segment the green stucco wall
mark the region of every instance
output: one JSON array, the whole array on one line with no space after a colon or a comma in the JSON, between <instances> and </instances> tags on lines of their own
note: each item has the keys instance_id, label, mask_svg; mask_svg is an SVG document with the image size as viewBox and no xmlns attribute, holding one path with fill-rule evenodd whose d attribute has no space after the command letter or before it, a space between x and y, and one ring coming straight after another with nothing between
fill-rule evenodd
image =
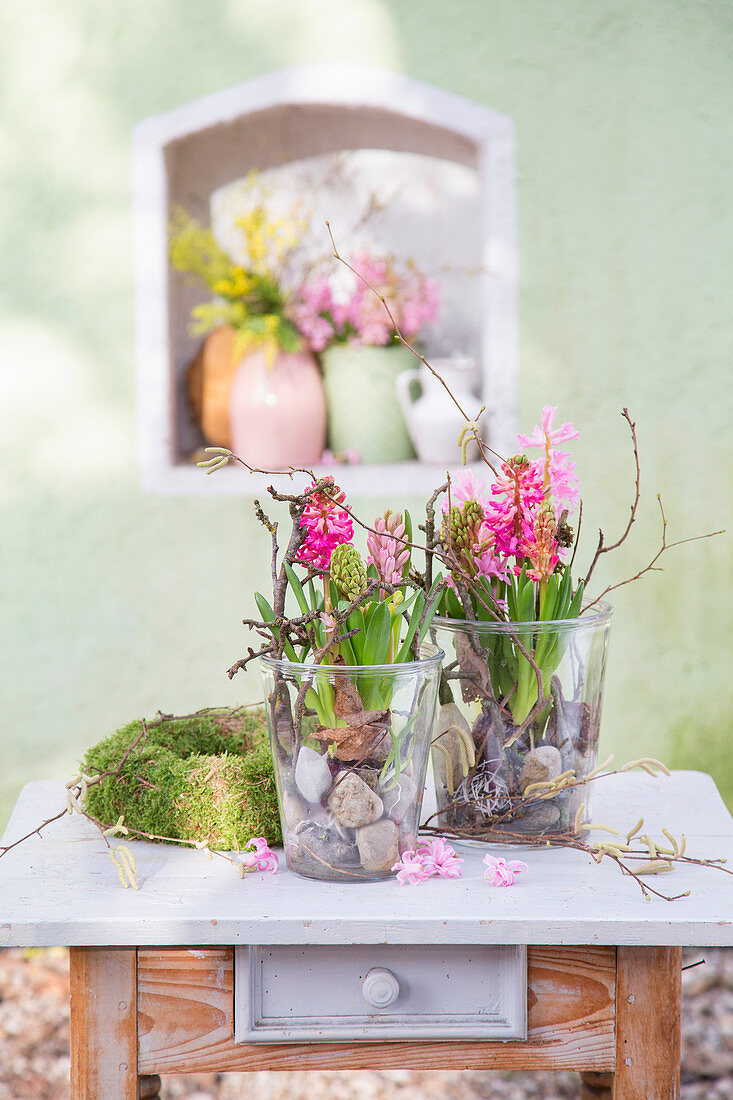
<instances>
[{"instance_id":1,"label":"green stucco wall","mask_svg":"<svg viewBox=\"0 0 733 1100\"><path fill-rule=\"evenodd\" d=\"M727 0L452 0L271 0L260 6L245 0L130 0L122 5L79 0L6 0L0 7L0 227L3 263L0 309L3 618L0 825L23 781L71 774L84 747L111 728L157 708L176 711L258 698L256 673L229 683L223 671L243 650L250 588L267 584L266 547L246 501L154 497L140 493L136 473L129 163L131 127L141 119L263 72L323 60L353 61L399 70L512 115L517 127L521 282L520 423L529 429L546 401L583 429L576 451L586 491L583 557L589 558L598 523L613 537L626 522L634 472L620 408L628 404L638 423L644 468L640 517L627 547L599 572L599 581L633 573L653 555L660 534L655 492L663 493L672 539L731 525L731 367L733 363L733 5ZM617 592L602 747L619 755L659 754L674 765L709 769L732 799L730 610L732 538L725 536L669 552L664 571Z\"/></svg>"}]
</instances>

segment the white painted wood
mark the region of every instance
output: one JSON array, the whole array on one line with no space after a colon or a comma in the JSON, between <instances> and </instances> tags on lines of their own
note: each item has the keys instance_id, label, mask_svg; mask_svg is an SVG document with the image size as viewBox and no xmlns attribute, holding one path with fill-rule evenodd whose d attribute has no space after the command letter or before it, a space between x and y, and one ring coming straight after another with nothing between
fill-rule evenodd
<instances>
[{"instance_id":1,"label":"white painted wood","mask_svg":"<svg viewBox=\"0 0 733 1100\"><path fill-rule=\"evenodd\" d=\"M235 1042L282 1042L327 1040L500 1039L527 1039L527 962L525 946L317 946L273 946L235 949ZM394 1000L380 1008L369 1003L365 992L370 976L380 973L394 990Z\"/></svg>"},{"instance_id":2,"label":"white painted wood","mask_svg":"<svg viewBox=\"0 0 733 1100\"><path fill-rule=\"evenodd\" d=\"M226 861L168 846L134 843L140 891L123 890L98 832L81 819L66 817L0 859L0 945L68 945L345 944L574 944L733 945L733 876L711 868L688 866L650 880L670 893L691 889L690 897L675 902L643 901L636 884L607 861L597 867L585 853L560 849L525 850L520 854L530 867L511 888L491 888L482 876L482 848L460 845L465 862L461 880L431 879L421 885L400 887L394 880L365 884L326 884L300 878L283 869L276 875L248 875L241 881ZM687 835L687 855L700 858L725 857L733 868L733 823L710 777L698 772L676 772L668 779L630 773L597 782L593 819L626 832L643 813L646 829L659 836L662 826ZM24 787L2 843L10 842L65 806L63 783L37 782Z\"/></svg>"},{"instance_id":3,"label":"white painted wood","mask_svg":"<svg viewBox=\"0 0 733 1100\"><path fill-rule=\"evenodd\" d=\"M140 472L143 489L163 493L225 493L253 495L262 490L255 479L244 476L222 484L221 474L209 479L183 458L195 446L196 436L182 411L181 372L195 349L186 332L189 311L200 295L180 274L168 272L167 227L171 206L178 201L197 216L209 219L211 198L255 168L272 172L301 159L329 155L345 149L378 150L382 161L389 152L427 158L446 167L436 186L437 213L431 214L431 223L462 226L451 254L442 257L446 264L465 263L472 255L484 271L464 308L468 318L473 315L475 349L481 363L481 396L488 406L487 429L492 447L510 454L515 433L518 342L517 301L517 248L513 122L497 111L398 74L357 66L333 64L279 72L243 83L142 122L134 131L133 178ZM339 470L339 482L352 494L381 495L395 478L395 466ZM398 468L407 493L425 494L435 486L435 471L412 462ZM388 197L394 173L374 168L377 194ZM420 252L425 234L414 227L412 252ZM460 170L476 183L460 197ZM448 308L457 313L460 304L449 297ZM400 251L410 243L395 235ZM461 201L466 215L454 221ZM437 342L433 354L446 354Z\"/></svg>"}]
</instances>

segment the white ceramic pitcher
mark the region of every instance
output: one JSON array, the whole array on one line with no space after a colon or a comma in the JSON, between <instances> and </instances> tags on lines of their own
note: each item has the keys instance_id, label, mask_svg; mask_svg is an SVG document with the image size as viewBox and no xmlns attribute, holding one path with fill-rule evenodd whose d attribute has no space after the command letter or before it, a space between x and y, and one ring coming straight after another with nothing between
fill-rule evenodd
<instances>
[{"instance_id":1,"label":"white ceramic pitcher","mask_svg":"<svg viewBox=\"0 0 733 1100\"><path fill-rule=\"evenodd\" d=\"M442 384L425 365L401 373L395 380L396 392L415 449L421 462L446 465L454 465L460 462L458 439L464 419ZM476 364L472 358L437 358L430 361L433 368L443 379L469 417L476 418L482 404L470 389ZM478 459L478 447L472 442L468 449L468 461Z\"/></svg>"}]
</instances>

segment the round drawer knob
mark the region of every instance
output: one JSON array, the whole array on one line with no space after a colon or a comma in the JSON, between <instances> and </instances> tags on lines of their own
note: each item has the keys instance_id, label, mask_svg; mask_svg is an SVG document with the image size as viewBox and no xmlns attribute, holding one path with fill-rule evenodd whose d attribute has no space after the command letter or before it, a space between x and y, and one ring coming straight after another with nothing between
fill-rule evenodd
<instances>
[{"instance_id":1,"label":"round drawer knob","mask_svg":"<svg viewBox=\"0 0 733 1100\"><path fill-rule=\"evenodd\" d=\"M374 968L367 973L362 986L362 993L365 1001L374 1008L384 1008L393 1004L398 998L400 991L399 982L392 972L384 968Z\"/></svg>"}]
</instances>

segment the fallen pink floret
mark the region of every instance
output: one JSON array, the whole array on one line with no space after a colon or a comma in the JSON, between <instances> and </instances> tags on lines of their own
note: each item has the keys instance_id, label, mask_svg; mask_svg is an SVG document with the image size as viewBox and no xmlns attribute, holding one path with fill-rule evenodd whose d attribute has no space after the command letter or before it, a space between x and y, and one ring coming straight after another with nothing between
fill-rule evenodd
<instances>
[{"instance_id":1,"label":"fallen pink floret","mask_svg":"<svg viewBox=\"0 0 733 1100\"><path fill-rule=\"evenodd\" d=\"M461 877L462 873L461 864L464 860L456 855L454 848L447 843L444 838L439 837L420 846L417 850L417 856L421 859L423 867L429 875L437 874L444 877L454 878Z\"/></svg>"},{"instance_id":2,"label":"fallen pink floret","mask_svg":"<svg viewBox=\"0 0 733 1100\"><path fill-rule=\"evenodd\" d=\"M521 861L513 860L508 861L502 857L494 857L488 854L483 857L483 861L487 869L484 873L484 877L489 881L492 886L504 887L514 885L515 875L528 870L527 864Z\"/></svg>"},{"instance_id":3,"label":"fallen pink floret","mask_svg":"<svg viewBox=\"0 0 733 1100\"><path fill-rule=\"evenodd\" d=\"M256 871L276 873L278 868L278 857L269 847L264 837L250 838L240 855L240 862L246 871Z\"/></svg>"},{"instance_id":4,"label":"fallen pink floret","mask_svg":"<svg viewBox=\"0 0 733 1100\"><path fill-rule=\"evenodd\" d=\"M400 860L393 864L391 870L398 872L396 877L399 885L404 885L406 884L415 885L427 879L432 872L427 871L424 866L419 855L415 851L409 850L403 853Z\"/></svg>"}]
</instances>

